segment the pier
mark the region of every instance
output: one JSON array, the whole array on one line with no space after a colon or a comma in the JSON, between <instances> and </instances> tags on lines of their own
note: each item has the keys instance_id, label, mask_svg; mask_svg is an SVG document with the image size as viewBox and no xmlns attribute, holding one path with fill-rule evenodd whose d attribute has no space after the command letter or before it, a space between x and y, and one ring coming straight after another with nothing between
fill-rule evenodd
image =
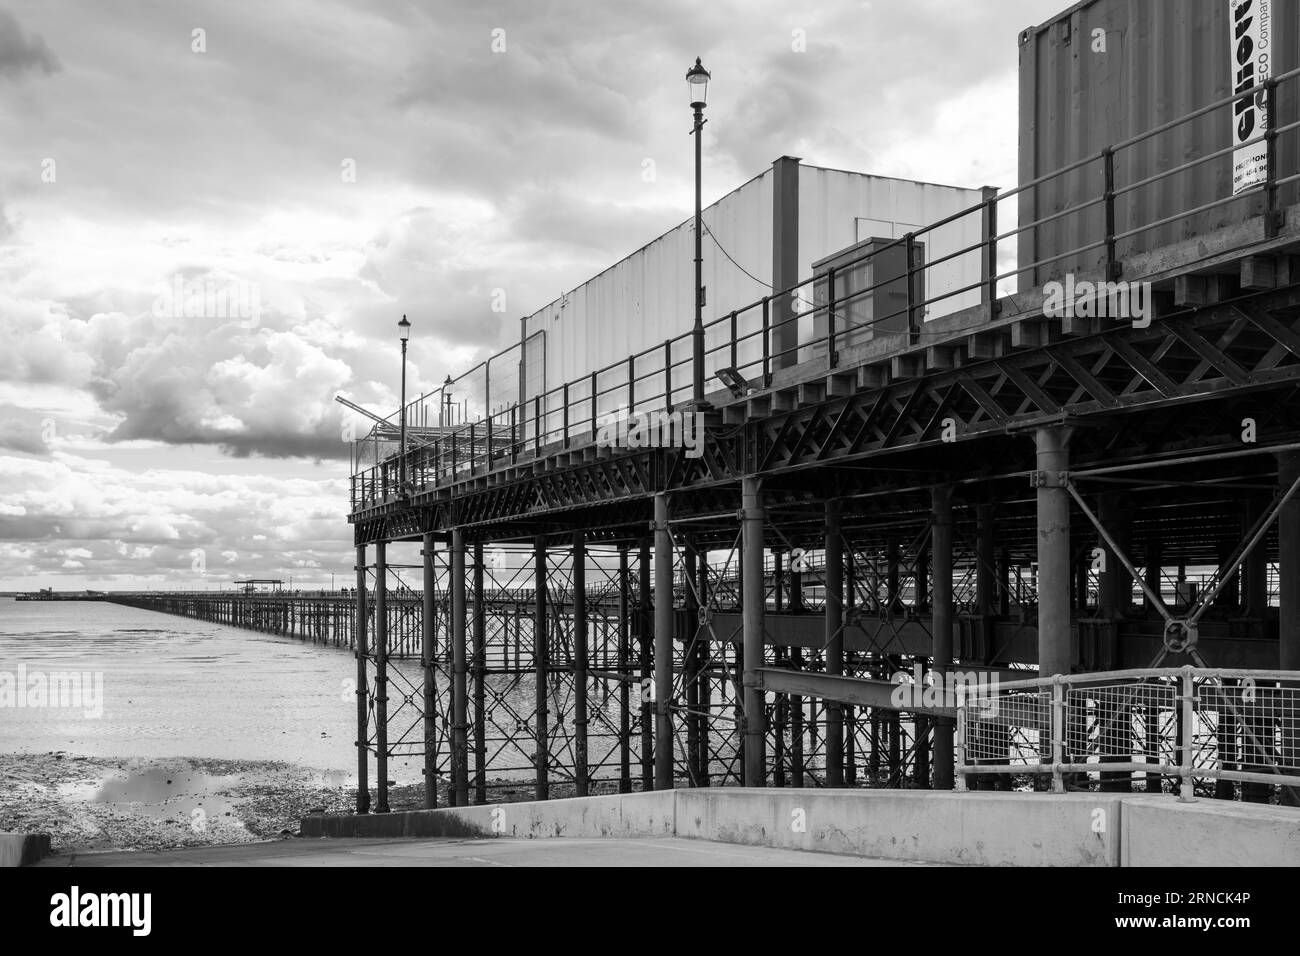
<instances>
[{"instance_id":1,"label":"pier","mask_svg":"<svg viewBox=\"0 0 1300 956\"><path fill-rule=\"evenodd\" d=\"M529 775L538 801L562 783L566 794L719 786L853 788L1094 790L1295 803L1300 773L1300 223L1297 152L1271 131L1266 186L1215 200L1222 221L1206 225L1204 204L1167 213L1132 199L1203 160L1136 176L1120 157L1172 141L1180 124L1233 105L1230 97L1075 163L884 243L647 350L549 387L527 375L530 339L483 366L483 409L449 416L456 382L409 402L355 441L350 495L357 578L350 594L134 595L107 599L348 648L357 656L358 811L387 812L387 761L422 754L426 773L457 806L487 801L486 780L502 768ZM979 278L964 288L934 293L920 247L939 229L965 219L980 238L945 258L969 257ZM1036 199L1058 181L1091 183L1085 203L1041 209ZM629 441L650 415L673 418L668 441ZM487 373L514 367L505 402L490 402ZM925 320L926 309L961 293L979 301ZM1269 95L1295 97L1297 70L1270 79ZM899 688L917 675L941 689L904 698ZM999 207L1013 201L1021 213L1015 228L999 227ZM864 328L854 306L882 291ZM415 565L390 559L397 546L419 552ZM1063 261L1069 261L1070 302L1062 308ZM1186 221L1195 234L1171 238L1167 226Z\"/></svg>"}]
</instances>

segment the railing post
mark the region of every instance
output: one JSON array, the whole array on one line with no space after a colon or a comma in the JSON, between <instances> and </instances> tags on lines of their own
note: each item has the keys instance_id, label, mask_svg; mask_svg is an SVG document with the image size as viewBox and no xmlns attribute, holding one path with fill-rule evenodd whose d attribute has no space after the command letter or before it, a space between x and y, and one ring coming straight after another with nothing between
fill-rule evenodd
<instances>
[{"instance_id":1,"label":"railing post","mask_svg":"<svg viewBox=\"0 0 1300 956\"><path fill-rule=\"evenodd\" d=\"M517 414L518 404L511 405L510 416L511 450L510 455L512 465L517 462L520 437L518 430L518 416Z\"/></svg>"},{"instance_id":2,"label":"railing post","mask_svg":"<svg viewBox=\"0 0 1300 956\"><path fill-rule=\"evenodd\" d=\"M837 364L835 312L836 287L835 282L835 270L832 266L827 273L828 287L827 322L828 367L834 369Z\"/></svg>"},{"instance_id":3,"label":"railing post","mask_svg":"<svg viewBox=\"0 0 1300 956\"><path fill-rule=\"evenodd\" d=\"M565 382L563 386L562 391L562 447L568 449L570 442L569 430L570 420L570 388L569 383Z\"/></svg>"},{"instance_id":4,"label":"railing post","mask_svg":"<svg viewBox=\"0 0 1300 956\"><path fill-rule=\"evenodd\" d=\"M955 683L955 705L956 709L955 744L955 789L960 792L967 790L966 757L966 712L965 695L966 685L960 681Z\"/></svg>"},{"instance_id":5,"label":"railing post","mask_svg":"<svg viewBox=\"0 0 1300 956\"><path fill-rule=\"evenodd\" d=\"M633 413L635 409L635 387L636 375L635 356L629 356L628 361L628 406L629 414Z\"/></svg>"},{"instance_id":6,"label":"railing post","mask_svg":"<svg viewBox=\"0 0 1300 956\"><path fill-rule=\"evenodd\" d=\"M1266 238L1271 239L1277 237L1281 230L1284 214L1278 209L1277 202L1278 159L1277 152L1277 128L1280 116L1277 111L1277 89L1278 81L1273 76L1265 84L1266 119L1267 127L1265 133L1266 155L1266 176L1264 188L1265 206L1264 224Z\"/></svg>"},{"instance_id":7,"label":"railing post","mask_svg":"<svg viewBox=\"0 0 1300 956\"><path fill-rule=\"evenodd\" d=\"M486 421L486 457L487 463L486 472L490 472L492 468L493 458L493 439L492 414L489 410Z\"/></svg>"},{"instance_id":8,"label":"railing post","mask_svg":"<svg viewBox=\"0 0 1300 956\"><path fill-rule=\"evenodd\" d=\"M909 231L905 236L906 280L906 306L908 337L908 345L915 345L919 340L919 326L916 319L915 271L914 267L915 255L915 235ZM872 280L873 285L877 284L879 280L873 269Z\"/></svg>"},{"instance_id":9,"label":"railing post","mask_svg":"<svg viewBox=\"0 0 1300 956\"><path fill-rule=\"evenodd\" d=\"M733 310L730 314L730 364L733 369L739 369L738 356L738 344L737 313Z\"/></svg>"},{"instance_id":10,"label":"railing post","mask_svg":"<svg viewBox=\"0 0 1300 956\"><path fill-rule=\"evenodd\" d=\"M591 383L590 387L591 397L591 439L593 444L597 441L598 433L598 378L597 374L594 370L591 374Z\"/></svg>"},{"instance_id":11,"label":"railing post","mask_svg":"<svg viewBox=\"0 0 1300 956\"><path fill-rule=\"evenodd\" d=\"M476 466L475 462L476 456L475 452L476 448L476 423L471 422L469 428L469 451L468 456L470 477L474 476L476 472Z\"/></svg>"},{"instance_id":12,"label":"railing post","mask_svg":"<svg viewBox=\"0 0 1300 956\"><path fill-rule=\"evenodd\" d=\"M1065 709L1065 697L1064 684L1060 675L1054 675L1052 684L1051 711L1051 739L1050 743L1052 770L1052 791L1058 793L1065 792L1063 773L1061 769L1065 756L1065 732L1067 720Z\"/></svg>"},{"instance_id":13,"label":"railing post","mask_svg":"<svg viewBox=\"0 0 1300 956\"><path fill-rule=\"evenodd\" d=\"M771 374L770 370L771 358L771 343L770 296L764 296L762 300L762 365L763 385L764 389L771 384Z\"/></svg>"},{"instance_id":14,"label":"railing post","mask_svg":"<svg viewBox=\"0 0 1300 956\"><path fill-rule=\"evenodd\" d=\"M450 455L451 459L450 465L449 480L454 481L458 463L458 444L454 431L450 437L451 453Z\"/></svg>"},{"instance_id":15,"label":"railing post","mask_svg":"<svg viewBox=\"0 0 1300 956\"><path fill-rule=\"evenodd\" d=\"M672 359L671 340L665 340L664 346L665 380L665 393L666 411L671 413L673 409L673 405L672 398L673 394L672 383Z\"/></svg>"},{"instance_id":16,"label":"railing post","mask_svg":"<svg viewBox=\"0 0 1300 956\"><path fill-rule=\"evenodd\" d=\"M982 269L984 284L982 297L988 321L992 321L1000 312L997 293L997 283L998 189L994 187L982 187L983 208L983 231L984 239Z\"/></svg>"},{"instance_id":17,"label":"railing post","mask_svg":"<svg viewBox=\"0 0 1300 956\"><path fill-rule=\"evenodd\" d=\"M1193 773L1195 731L1194 724L1194 684L1193 667L1187 666L1180 679L1182 717L1180 733L1180 785L1179 802L1194 802Z\"/></svg>"},{"instance_id":18,"label":"railing post","mask_svg":"<svg viewBox=\"0 0 1300 956\"><path fill-rule=\"evenodd\" d=\"M1116 281L1120 275L1120 265L1116 258L1115 221L1115 193L1114 152L1112 147L1106 146L1101 153L1103 165L1104 191L1103 196L1104 204L1105 273L1107 281Z\"/></svg>"},{"instance_id":19,"label":"railing post","mask_svg":"<svg viewBox=\"0 0 1300 956\"><path fill-rule=\"evenodd\" d=\"M541 421L541 396L539 395L534 398L534 449L535 455L540 455L542 422Z\"/></svg>"}]
</instances>

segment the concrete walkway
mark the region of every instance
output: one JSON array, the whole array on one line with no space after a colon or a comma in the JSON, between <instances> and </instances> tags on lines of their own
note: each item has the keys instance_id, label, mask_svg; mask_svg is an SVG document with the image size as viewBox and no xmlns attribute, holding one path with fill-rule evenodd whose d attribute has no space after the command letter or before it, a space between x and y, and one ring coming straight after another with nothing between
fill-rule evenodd
<instances>
[{"instance_id":1,"label":"concrete walkway","mask_svg":"<svg viewBox=\"0 0 1300 956\"><path fill-rule=\"evenodd\" d=\"M388 867L419 866L448 867L517 866L640 866L703 867L726 866L900 866L927 865L784 849L727 844L680 838L669 837L637 839L368 839L297 839L255 844L148 851L126 851L57 855L35 865L44 867L187 866Z\"/></svg>"}]
</instances>

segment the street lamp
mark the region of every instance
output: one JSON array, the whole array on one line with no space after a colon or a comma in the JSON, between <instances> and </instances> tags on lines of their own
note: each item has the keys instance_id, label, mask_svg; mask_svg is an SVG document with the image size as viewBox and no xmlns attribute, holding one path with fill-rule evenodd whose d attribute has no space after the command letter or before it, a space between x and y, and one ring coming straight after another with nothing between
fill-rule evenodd
<instances>
[{"instance_id":1,"label":"street lamp","mask_svg":"<svg viewBox=\"0 0 1300 956\"><path fill-rule=\"evenodd\" d=\"M445 427L451 423L451 401L452 397L450 389L453 383L451 376L448 374L444 382L442 391L441 420L440 424Z\"/></svg>"},{"instance_id":2,"label":"street lamp","mask_svg":"<svg viewBox=\"0 0 1300 956\"><path fill-rule=\"evenodd\" d=\"M407 344L409 339L411 324L404 313L398 325L401 344L402 365L401 370L401 399L400 422L399 451L399 493L403 496L407 495L406 464L406 421L407 417L405 397Z\"/></svg>"},{"instance_id":3,"label":"street lamp","mask_svg":"<svg viewBox=\"0 0 1300 956\"><path fill-rule=\"evenodd\" d=\"M696 405L704 404L704 344L705 338L703 322L704 291L702 279L701 155L701 134L704 123L703 112L706 103L707 87L711 75L702 65L698 56L695 63L686 74L694 117L692 133L695 138L695 316L692 334L693 348L693 398Z\"/></svg>"}]
</instances>

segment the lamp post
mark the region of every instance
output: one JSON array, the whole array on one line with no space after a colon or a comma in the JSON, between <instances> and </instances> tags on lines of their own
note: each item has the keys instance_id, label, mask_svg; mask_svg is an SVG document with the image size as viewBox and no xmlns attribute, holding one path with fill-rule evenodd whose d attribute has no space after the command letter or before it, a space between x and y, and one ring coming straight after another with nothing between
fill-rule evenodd
<instances>
[{"instance_id":1,"label":"lamp post","mask_svg":"<svg viewBox=\"0 0 1300 956\"><path fill-rule=\"evenodd\" d=\"M702 65L698 56L695 63L686 74L694 117L692 133L695 137L695 315L692 335L693 353L693 400L696 405L704 404L704 380L705 338L703 320L704 292L702 278L701 156L702 129L704 124L703 111L706 104L707 86L711 75Z\"/></svg>"},{"instance_id":2,"label":"lamp post","mask_svg":"<svg viewBox=\"0 0 1300 956\"><path fill-rule=\"evenodd\" d=\"M448 373L442 386L439 404L439 451L438 455L439 469L441 470L449 442L447 428L450 417L450 390L452 383L451 377Z\"/></svg>"},{"instance_id":3,"label":"lamp post","mask_svg":"<svg viewBox=\"0 0 1300 956\"><path fill-rule=\"evenodd\" d=\"M399 451L399 494L404 497L407 493L406 464L406 425L407 415L405 398L406 378L406 365L407 347L411 324L407 318L404 314L398 324L401 343L401 397Z\"/></svg>"}]
</instances>

